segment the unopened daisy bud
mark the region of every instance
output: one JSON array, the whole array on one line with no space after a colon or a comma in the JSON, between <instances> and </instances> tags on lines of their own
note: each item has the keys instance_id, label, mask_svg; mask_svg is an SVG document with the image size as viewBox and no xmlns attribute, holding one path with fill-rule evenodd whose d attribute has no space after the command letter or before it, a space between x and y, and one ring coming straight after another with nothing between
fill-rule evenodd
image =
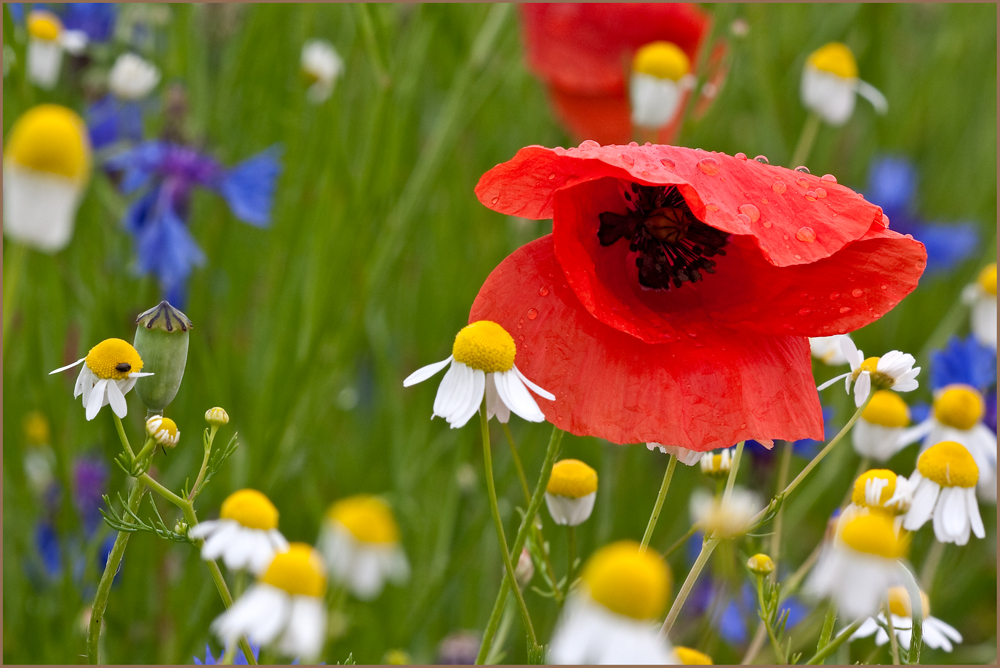
<instances>
[{"instance_id":1,"label":"unopened daisy bud","mask_svg":"<svg viewBox=\"0 0 1000 668\"><path fill-rule=\"evenodd\" d=\"M29 36L27 58L27 70L28 78L39 87L46 89L52 89L58 80L61 67L63 46L60 41L63 31L62 23L56 15L46 10L33 10L28 14L27 27Z\"/></svg>"},{"instance_id":2,"label":"unopened daisy bud","mask_svg":"<svg viewBox=\"0 0 1000 668\"><path fill-rule=\"evenodd\" d=\"M515 568L515 577L520 587L525 587L533 578L535 571L534 564L529 549L524 547Z\"/></svg>"},{"instance_id":3,"label":"unopened daisy bud","mask_svg":"<svg viewBox=\"0 0 1000 668\"><path fill-rule=\"evenodd\" d=\"M218 407L214 407L205 412L205 419L208 424L214 427L219 427L228 424L229 420L229 416L225 409Z\"/></svg>"},{"instance_id":4,"label":"unopened daisy bud","mask_svg":"<svg viewBox=\"0 0 1000 668\"><path fill-rule=\"evenodd\" d=\"M136 321L135 346L146 365L146 369L156 375L138 382L136 388L137 394L150 412L161 413L176 395L184 375L189 345L189 334L192 324L185 314L173 307L166 300L139 315Z\"/></svg>"},{"instance_id":5,"label":"unopened daisy bud","mask_svg":"<svg viewBox=\"0 0 1000 668\"><path fill-rule=\"evenodd\" d=\"M833 42L827 44L810 54L804 67L801 83L801 97L803 105L831 125L840 126L846 123L853 113L858 93L870 101L878 113L885 114L889 106L883 94L872 86L858 78L858 68L853 54L847 46L841 43Z\"/></svg>"},{"instance_id":6,"label":"unopened daisy bud","mask_svg":"<svg viewBox=\"0 0 1000 668\"><path fill-rule=\"evenodd\" d=\"M713 660L706 654L691 648L678 646L674 648L674 652L681 665L714 665Z\"/></svg>"},{"instance_id":7,"label":"unopened daisy bud","mask_svg":"<svg viewBox=\"0 0 1000 668\"><path fill-rule=\"evenodd\" d=\"M743 534L749 529L750 521L762 507L759 496L755 493L740 487L734 487L728 498L717 497L703 489L695 490L690 499L690 510L693 522L704 532L718 538L733 538Z\"/></svg>"},{"instance_id":8,"label":"unopened daisy bud","mask_svg":"<svg viewBox=\"0 0 1000 668\"><path fill-rule=\"evenodd\" d=\"M771 574L774 570L774 564L772 559L767 554L759 553L748 559L747 566L751 572L757 575L764 576Z\"/></svg>"},{"instance_id":9,"label":"unopened daisy bud","mask_svg":"<svg viewBox=\"0 0 1000 668\"><path fill-rule=\"evenodd\" d=\"M181 535L186 535L189 527L187 523L182 520L177 520L174 528L174 532Z\"/></svg>"},{"instance_id":10,"label":"unopened daisy bud","mask_svg":"<svg viewBox=\"0 0 1000 668\"><path fill-rule=\"evenodd\" d=\"M590 517L595 503L598 478L596 471L585 463L575 459L564 459L554 464L549 482L546 488L545 498L549 512L556 524L572 526L579 525Z\"/></svg>"},{"instance_id":11,"label":"unopened daisy bud","mask_svg":"<svg viewBox=\"0 0 1000 668\"><path fill-rule=\"evenodd\" d=\"M385 654L382 661L382 665L412 665L412 659L406 651L401 649L390 649Z\"/></svg>"},{"instance_id":12,"label":"unopened daisy bud","mask_svg":"<svg viewBox=\"0 0 1000 668\"><path fill-rule=\"evenodd\" d=\"M176 446L178 442L180 434L176 424L172 419L163 417L155 414L146 421L146 430L148 435L153 438L157 445L172 448Z\"/></svg>"},{"instance_id":13,"label":"unopened daisy bud","mask_svg":"<svg viewBox=\"0 0 1000 668\"><path fill-rule=\"evenodd\" d=\"M727 477L731 469L732 457L730 449L723 449L720 454L706 453L702 456L700 464L702 473L709 476L722 478Z\"/></svg>"},{"instance_id":14,"label":"unopened daisy bud","mask_svg":"<svg viewBox=\"0 0 1000 668\"><path fill-rule=\"evenodd\" d=\"M963 301L970 306L970 328L977 341L984 345L997 347L997 267L995 263L983 268L975 282L966 286L962 294Z\"/></svg>"},{"instance_id":15,"label":"unopened daisy bud","mask_svg":"<svg viewBox=\"0 0 1000 668\"><path fill-rule=\"evenodd\" d=\"M123 53L116 60L109 74L108 83L111 92L120 99L130 101L136 101L147 97L160 80L160 73L157 67L134 53Z\"/></svg>"},{"instance_id":16,"label":"unopened daisy bud","mask_svg":"<svg viewBox=\"0 0 1000 668\"><path fill-rule=\"evenodd\" d=\"M36 410L28 413L23 420L23 428L25 439L29 445L42 445L50 443L50 429L48 420L42 412Z\"/></svg>"},{"instance_id":17,"label":"unopened daisy bud","mask_svg":"<svg viewBox=\"0 0 1000 668\"><path fill-rule=\"evenodd\" d=\"M652 129L662 128L674 120L680 108L684 93L692 87L694 82L689 58L683 50L671 42L657 41L646 45L638 50L633 60L629 91L632 110L632 123L638 127Z\"/></svg>"}]
</instances>

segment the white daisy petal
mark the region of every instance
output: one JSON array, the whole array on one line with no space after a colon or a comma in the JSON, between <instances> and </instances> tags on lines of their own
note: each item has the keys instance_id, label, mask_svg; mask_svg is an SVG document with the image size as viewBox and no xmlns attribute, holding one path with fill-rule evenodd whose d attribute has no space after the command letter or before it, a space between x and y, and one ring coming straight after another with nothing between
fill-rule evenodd
<instances>
[{"instance_id":1,"label":"white daisy petal","mask_svg":"<svg viewBox=\"0 0 1000 668\"><path fill-rule=\"evenodd\" d=\"M972 532L978 538L985 538L985 531L974 489L975 488L966 488L962 490L962 494L966 503L968 515Z\"/></svg>"},{"instance_id":2,"label":"white daisy petal","mask_svg":"<svg viewBox=\"0 0 1000 668\"><path fill-rule=\"evenodd\" d=\"M914 494L910 509L905 516L903 527L909 531L915 531L925 524L932 516L940 491L940 486L932 480L922 478L917 485ZM920 473L915 473L913 477L917 477Z\"/></svg>"},{"instance_id":3,"label":"white daisy petal","mask_svg":"<svg viewBox=\"0 0 1000 668\"><path fill-rule=\"evenodd\" d=\"M93 383L93 378L92 373L86 365L84 365L79 372L74 389L74 399L82 394L85 396L83 403L86 405L88 395Z\"/></svg>"},{"instance_id":4,"label":"white daisy petal","mask_svg":"<svg viewBox=\"0 0 1000 668\"><path fill-rule=\"evenodd\" d=\"M856 345L850 337L846 336L839 341L842 353L852 368L852 371L858 368L864 359L863 353L858 349Z\"/></svg>"},{"instance_id":5,"label":"white daisy petal","mask_svg":"<svg viewBox=\"0 0 1000 668\"><path fill-rule=\"evenodd\" d=\"M487 405L488 419L496 416L499 422L505 424L509 422L510 415L510 411L506 404L501 400L497 391L497 381L495 372L487 375L485 392Z\"/></svg>"},{"instance_id":6,"label":"white daisy petal","mask_svg":"<svg viewBox=\"0 0 1000 668\"><path fill-rule=\"evenodd\" d=\"M248 637L261 645L268 644L277 637L280 632L284 630L287 624L291 606L291 597L285 592L277 588L269 587L272 591L268 597L269 608L266 615L262 615L257 619L252 627L246 630Z\"/></svg>"},{"instance_id":7,"label":"white daisy petal","mask_svg":"<svg viewBox=\"0 0 1000 668\"><path fill-rule=\"evenodd\" d=\"M864 403L866 401L871 390L871 379L870 375L867 371L863 371L859 376L854 389L855 400L856 406L860 408Z\"/></svg>"},{"instance_id":8,"label":"white daisy petal","mask_svg":"<svg viewBox=\"0 0 1000 668\"><path fill-rule=\"evenodd\" d=\"M486 373L477 369L471 369L472 373L472 385L467 396L467 400L465 404L457 409L452 415L450 422L452 428L459 428L465 425L478 411L483 401L486 381Z\"/></svg>"},{"instance_id":9,"label":"white daisy petal","mask_svg":"<svg viewBox=\"0 0 1000 668\"><path fill-rule=\"evenodd\" d=\"M127 404L125 398L116 382L112 381L107 384L107 395L112 409L119 418L124 418L127 414Z\"/></svg>"},{"instance_id":10,"label":"white daisy petal","mask_svg":"<svg viewBox=\"0 0 1000 668\"><path fill-rule=\"evenodd\" d=\"M86 419L89 421L94 419L103 405L106 398L106 389L109 381L105 379L98 380L90 394L86 406Z\"/></svg>"},{"instance_id":11,"label":"white daisy petal","mask_svg":"<svg viewBox=\"0 0 1000 668\"><path fill-rule=\"evenodd\" d=\"M407 377L403 382L403 387L409 387L428 379L436 374L451 362L454 357L450 356L444 360L428 365L417 370Z\"/></svg>"},{"instance_id":12,"label":"white daisy petal","mask_svg":"<svg viewBox=\"0 0 1000 668\"><path fill-rule=\"evenodd\" d=\"M61 367L49 372L49 376L69 369L75 367L80 364L84 362L86 358L81 358L75 362L65 366Z\"/></svg>"},{"instance_id":13,"label":"white daisy petal","mask_svg":"<svg viewBox=\"0 0 1000 668\"><path fill-rule=\"evenodd\" d=\"M555 395L542 388L530 380L515 366L513 366L513 370L526 386L538 395L551 401L555 401Z\"/></svg>"},{"instance_id":14,"label":"white daisy petal","mask_svg":"<svg viewBox=\"0 0 1000 668\"><path fill-rule=\"evenodd\" d=\"M218 529L211 534L205 541L201 554L204 560L214 560L221 556L225 551L228 546L240 531L241 527L238 523L232 520L220 520Z\"/></svg>"},{"instance_id":15,"label":"white daisy petal","mask_svg":"<svg viewBox=\"0 0 1000 668\"><path fill-rule=\"evenodd\" d=\"M322 649L326 624L326 611L321 599L307 596L293 596L286 629L278 644L278 650L289 656L296 656L309 661L317 657Z\"/></svg>"},{"instance_id":16,"label":"white daisy petal","mask_svg":"<svg viewBox=\"0 0 1000 668\"><path fill-rule=\"evenodd\" d=\"M455 395L458 391L463 372L464 365L456 362L452 362L451 366L443 378L438 388L432 410L433 416L443 417L447 415L446 407L456 404L457 399Z\"/></svg>"},{"instance_id":17,"label":"white daisy petal","mask_svg":"<svg viewBox=\"0 0 1000 668\"><path fill-rule=\"evenodd\" d=\"M528 391L517 375L511 371L500 373L500 382L504 384L511 403L507 405L513 412L526 420L533 422L543 422L545 417Z\"/></svg>"},{"instance_id":18,"label":"white daisy petal","mask_svg":"<svg viewBox=\"0 0 1000 668\"><path fill-rule=\"evenodd\" d=\"M821 391L826 388L831 386L838 381L845 378L850 379L851 374L853 373L849 372L835 377L825 382L817 387L817 391ZM848 379L848 383L850 382Z\"/></svg>"}]
</instances>

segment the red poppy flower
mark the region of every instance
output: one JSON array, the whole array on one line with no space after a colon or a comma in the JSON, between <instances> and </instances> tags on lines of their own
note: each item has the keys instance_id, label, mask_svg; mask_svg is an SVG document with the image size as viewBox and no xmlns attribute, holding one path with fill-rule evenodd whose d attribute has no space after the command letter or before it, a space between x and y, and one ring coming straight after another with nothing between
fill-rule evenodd
<instances>
[{"instance_id":1,"label":"red poppy flower","mask_svg":"<svg viewBox=\"0 0 1000 668\"><path fill-rule=\"evenodd\" d=\"M487 279L472 308L470 321L489 319L502 325L517 338L517 367L557 397L543 407L547 420L572 433L598 436L617 443L655 442L703 451L743 440L823 438L822 416L812 373L807 337L846 333L878 319L914 289L927 261L922 243L891 231L881 209L833 180L717 153L666 146L601 146L589 141L570 149L530 146L483 175L475 191L484 204L501 213L553 221L553 233L524 246L501 263Z\"/></svg>"},{"instance_id":2,"label":"red poppy flower","mask_svg":"<svg viewBox=\"0 0 1000 668\"><path fill-rule=\"evenodd\" d=\"M529 68L548 85L551 100L559 118L574 136L604 143L625 143L633 137L627 83L633 56L640 47L655 41L669 41L684 51L692 64L697 62L698 52L710 25L710 18L693 4L598 3L562 4L520 4ZM659 131L659 141L667 143L677 129L675 121Z\"/></svg>"}]
</instances>

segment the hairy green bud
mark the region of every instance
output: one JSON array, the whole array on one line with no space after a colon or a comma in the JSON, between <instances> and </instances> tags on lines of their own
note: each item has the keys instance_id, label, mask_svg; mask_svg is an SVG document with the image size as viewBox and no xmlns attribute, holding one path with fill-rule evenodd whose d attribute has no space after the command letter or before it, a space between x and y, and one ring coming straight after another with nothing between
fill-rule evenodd
<instances>
[{"instance_id":1,"label":"hairy green bud","mask_svg":"<svg viewBox=\"0 0 1000 668\"><path fill-rule=\"evenodd\" d=\"M184 375L189 343L189 334L192 324L185 314L173 307L165 300L138 316L134 345L143 361L143 371L153 372L153 376L140 378L136 384L135 391L150 413L161 413L176 395Z\"/></svg>"}]
</instances>

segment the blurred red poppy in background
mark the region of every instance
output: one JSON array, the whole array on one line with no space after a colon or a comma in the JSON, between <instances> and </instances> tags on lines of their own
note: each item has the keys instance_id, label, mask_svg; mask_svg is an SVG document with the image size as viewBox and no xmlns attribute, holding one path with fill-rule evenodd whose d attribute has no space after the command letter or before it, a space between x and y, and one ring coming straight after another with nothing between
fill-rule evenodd
<instances>
[{"instance_id":1,"label":"blurred red poppy in background","mask_svg":"<svg viewBox=\"0 0 1000 668\"><path fill-rule=\"evenodd\" d=\"M692 4L597 3L520 4L528 64L531 70L546 83L555 112L571 134L578 139L592 139L604 144L625 143L634 138L628 84L635 54L645 45L666 42L675 45L684 53L693 69L710 25L710 17ZM680 114L657 132L657 142L668 143L676 131ZM721 50L709 60L722 68ZM682 94L681 109L691 91L687 90ZM720 83L716 80L710 90L716 92Z\"/></svg>"},{"instance_id":2,"label":"blurred red poppy in background","mask_svg":"<svg viewBox=\"0 0 1000 668\"><path fill-rule=\"evenodd\" d=\"M501 263L487 279L471 309L470 321L495 320L515 336L518 368L557 397L543 408L548 420L573 434L598 436L617 443L654 442L705 451L745 440L823 438L823 419L812 373L807 337L846 333L878 319L915 288L927 260L922 243L891 231L882 210L828 176L819 177L723 154L659 145L600 146L589 141L574 149L522 148L514 158L485 173L475 190L482 203L501 213L535 219L553 218L553 233L524 246Z\"/></svg>"}]
</instances>

